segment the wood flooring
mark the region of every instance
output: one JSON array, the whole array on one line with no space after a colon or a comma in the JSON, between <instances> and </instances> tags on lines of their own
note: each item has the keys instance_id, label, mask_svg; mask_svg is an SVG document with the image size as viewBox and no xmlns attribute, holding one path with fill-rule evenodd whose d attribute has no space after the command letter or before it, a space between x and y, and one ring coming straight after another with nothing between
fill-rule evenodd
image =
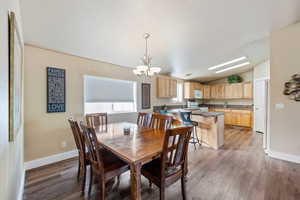
<instances>
[{"instance_id":1,"label":"wood flooring","mask_svg":"<svg viewBox=\"0 0 300 200\"><path fill-rule=\"evenodd\" d=\"M265 155L262 148L262 135L248 130L230 128L225 130L225 145L218 151L203 147L199 148L195 151L190 144L189 157L189 171L187 185L187 195L189 200L300 200L300 165L270 158ZM77 159L74 158L26 172L26 180L24 194L24 200L94 200L99 199L99 193L95 184L93 190L91 196L81 196L80 187L76 179L77 169ZM130 200L130 178L129 173L125 173L121 178L121 182L119 186L113 186L112 190L107 193L107 200ZM147 179L142 178L142 199L147 200L154 200L159 199L159 190L154 186L150 190ZM166 189L166 199L171 200L181 199L181 190L180 181Z\"/></svg>"}]
</instances>

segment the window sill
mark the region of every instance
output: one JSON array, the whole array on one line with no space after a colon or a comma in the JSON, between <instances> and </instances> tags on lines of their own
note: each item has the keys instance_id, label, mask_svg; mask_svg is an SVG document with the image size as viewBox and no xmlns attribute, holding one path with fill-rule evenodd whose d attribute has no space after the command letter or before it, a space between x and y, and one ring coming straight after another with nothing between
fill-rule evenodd
<instances>
[{"instance_id":1,"label":"window sill","mask_svg":"<svg viewBox=\"0 0 300 200\"><path fill-rule=\"evenodd\" d=\"M119 112L107 113L108 115L112 115L125 114L129 114L138 113L135 111L129 111L127 112Z\"/></svg>"}]
</instances>

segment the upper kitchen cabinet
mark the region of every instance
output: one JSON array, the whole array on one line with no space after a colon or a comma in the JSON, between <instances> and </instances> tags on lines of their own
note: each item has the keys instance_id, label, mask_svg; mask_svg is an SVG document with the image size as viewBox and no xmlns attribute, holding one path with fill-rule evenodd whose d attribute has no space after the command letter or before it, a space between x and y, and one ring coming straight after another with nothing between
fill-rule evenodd
<instances>
[{"instance_id":1,"label":"upper kitchen cabinet","mask_svg":"<svg viewBox=\"0 0 300 200\"><path fill-rule=\"evenodd\" d=\"M157 97L160 98L175 98L177 95L177 80L170 77L164 76L158 76L157 79Z\"/></svg>"},{"instance_id":2,"label":"upper kitchen cabinet","mask_svg":"<svg viewBox=\"0 0 300 200\"><path fill-rule=\"evenodd\" d=\"M202 85L203 98L206 99L210 99L211 97L211 87L208 85Z\"/></svg>"},{"instance_id":3,"label":"upper kitchen cabinet","mask_svg":"<svg viewBox=\"0 0 300 200\"><path fill-rule=\"evenodd\" d=\"M210 89L211 92L210 97L212 99L224 99L225 97L225 84L215 84L217 85L212 85Z\"/></svg>"},{"instance_id":4,"label":"upper kitchen cabinet","mask_svg":"<svg viewBox=\"0 0 300 200\"><path fill-rule=\"evenodd\" d=\"M201 99L203 98L202 85L200 83L194 82L184 82L184 98L187 99Z\"/></svg>"},{"instance_id":5,"label":"upper kitchen cabinet","mask_svg":"<svg viewBox=\"0 0 300 200\"><path fill-rule=\"evenodd\" d=\"M252 99L253 97L253 83L251 82L247 82L243 83L243 98L248 99Z\"/></svg>"},{"instance_id":6,"label":"upper kitchen cabinet","mask_svg":"<svg viewBox=\"0 0 300 200\"><path fill-rule=\"evenodd\" d=\"M236 83L234 84L226 84L225 87L225 98L228 99L242 99L243 97L243 89L244 91L243 84L241 83Z\"/></svg>"}]
</instances>

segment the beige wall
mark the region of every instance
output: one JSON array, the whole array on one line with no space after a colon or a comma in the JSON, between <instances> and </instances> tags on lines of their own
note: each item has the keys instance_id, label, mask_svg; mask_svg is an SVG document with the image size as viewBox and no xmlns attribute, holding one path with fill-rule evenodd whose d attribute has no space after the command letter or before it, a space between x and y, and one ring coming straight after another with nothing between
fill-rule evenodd
<instances>
[{"instance_id":1,"label":"beige wall","mask_svg":"<svg viewBox=\"0 0 300 200\"><path fill-rule=\"evenodd\" d=\"M230 105L252 105L253 103L253 101L252 100L244 99L236 99L238 100L232 99L228 99L230 100L205 100L205 103L208 104L224 104L226 102ZM238 74L239 75L243 78L243 82L253 81L253 70L250 71ZM207 84L213 85L214 84L228 83L227 78L222 78L224 79L220 79L213 81L208 82Z\"/></svg>"},{"instance_id":2,"label":"beige wall","mask_svg":"<svg viewBox=\"0 0 300 200\"><path fill-rule=\"evenodd\" d=\"M16 200L21 193L22 179L24 175L23 158L23 124L14 142L8 142L8 44L8 10L15 12L19 23L19 28L22 32L21 25L21 20L19 8L19 0L5 0L1 1L0 12L0 110L1 114L0 123L0 200Z\"/></svg>"},{"instance_id":3,"label":"beige wall","mask_svg":"<svg viewBox=\"0 0 300 200\"><path fill-rule=\"evenodd\" d=\"M272 33L271 36L271 63L270 86L270 113L271 117L270 126L270 150L276 152L284 153L297 156L300 156L300 125L299 127L300 102L296 102L283 95L284 83L289 80L293 74L300 74L300 55L299 57L300 49L300 23L298 23ZM285 109L276 109L274 104L285 104Z\"/></svg>"},{"instance_id":4,"label":"beige wall","mask_svg":"<svg viewBox=\"0 0 300 200\"><path fill-rule=\"evenodd\" d=\"M72 150L75 148L71 132L66 120L71 115L80 116L84 113L83 98L83 75L89 75L119 79L124 80L133 80L138 82L137 87L137 94L138 112L141 107L140 103L141 101L140 97L141 89L140 85L141 81L132 72L132 68L122 67L107 63L93 60L86 59L53 51L35 47L29 45L25 45L25 160L29 161L48 156ZM46 66L54 66L66 69L66 102L67 108L66 113L60 113L46 114ZM169 99L156 99L156 81L153 79L149 81L152 83L151 91L152 93L152 105L176 104ZM109 115L109 122L126 121L135 122L137 117L136 113L127 114ZM67 146L63 147L62 142L66 142Z\"/></svg>"}]
</instances>

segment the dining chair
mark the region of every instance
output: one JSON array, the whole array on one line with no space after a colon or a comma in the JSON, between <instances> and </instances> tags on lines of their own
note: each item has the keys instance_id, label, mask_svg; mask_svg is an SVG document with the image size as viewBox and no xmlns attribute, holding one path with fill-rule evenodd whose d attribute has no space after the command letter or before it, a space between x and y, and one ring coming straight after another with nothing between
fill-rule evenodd
<instances>
[{"instance_id":1,"label":"dining chair","mask_svg":"<svg viewBox=\"0 0 300 200\"><path fill-rule=\"evenodd\" d=\"M196 144L199 144L200 147L202 144L199 139L198 136L197 132L197 128L199 125L199 123L195 121L192 121L191 116L191 112L180 112L180 117L182 121L183 124L186 125L193 126L193 130L191 139L190 143L194 145L195 150L197 149L196 146ZM201 138L202 140L202 137Z\"/></svg>"},{"instance_id":2,"label":"dining chair","mask_svg":"<svg viewBox=\"0 0 300 200\"><path fill-rule=\"evenodd\" d=\"M89 158L91 165L90 175L89 192L90 195L91 191L92 185L94 178L94 174L98 178L99 186L101 194L100 199L103 200L105 199L105 187L107 182L113 178L118 177L123 173L129 170L129 165L120 159L112 153L104 148L102 148L97 138L96 133L94 128L86 126L81 121L80 125L83 131L88 151L90 154Z\"/></svg>"},{"instance_id":3,"label":"dining chair","mask_svg":"<svg viewBox=\"0 0 300 200\"><path fill-rule=\"evenodd\" d=\"M85 190L86 174L87 173L86 170L87 166L90 165L89 158L88 159L89 156L87 152L86 153L85 142L84 137L80 129L77 121L71 118L68 118L68 121L71 127L73 135L76 145L78 152L79 157L78 161L79 161L78 165L77 180L78 181L81 176L83 176L82 185L82 192L83 194Z\"/></svg>"},{"instance_id":4,"label":"dining chair","mask_svg":"<svg viewBox=\"0 0 300 200\"><path fill-rule=\"evenodd\" d=\"M151 113L145 113L139 112L138 115L137 121L137 125L140 127L149 127L151 118L152 117Z\"/></svg>"},{"instance_id":5,"label":"dining chair","mask_svg":"<svg viewBox=\"0 0 300 200\"><path fill-rule=\"evenodd\" d=\"M88 126L91 127L99 127L103 129L103 130L107 130L107 113L94 113L90 114L86 114L86 121Z\"/></svg>"},{"instance_id":6,"label":"dining chair","mask_svg":"<svg viewBox=\"0 0 300 200\"><path fill-rule=\"evenodd\" d=\"M173 117L171 116L165 115L154 113L151 118L149 127L155 129L161 130L165 130L169 128L171 128L173 121Z\"/></svg>"},{"instance_id":7,"label":"dining chair","mask_svg":"<svg viewBox=\"0 0 300 200\"><path fill-rule=\"evenodd\" d=\"M160 157L148 163L143 165L141 171L142 175L146 177L149 181L159 187L160 191L160 200L165 200L165 188L173 184L181 179L182 198L185 200L186 198L185 178L186 174L186 167L188 146L192 130L192 126L185 126L187 127L182 127L171 129L166 130L163 146L163 150Z\"/></svg>"}]
</instances>

